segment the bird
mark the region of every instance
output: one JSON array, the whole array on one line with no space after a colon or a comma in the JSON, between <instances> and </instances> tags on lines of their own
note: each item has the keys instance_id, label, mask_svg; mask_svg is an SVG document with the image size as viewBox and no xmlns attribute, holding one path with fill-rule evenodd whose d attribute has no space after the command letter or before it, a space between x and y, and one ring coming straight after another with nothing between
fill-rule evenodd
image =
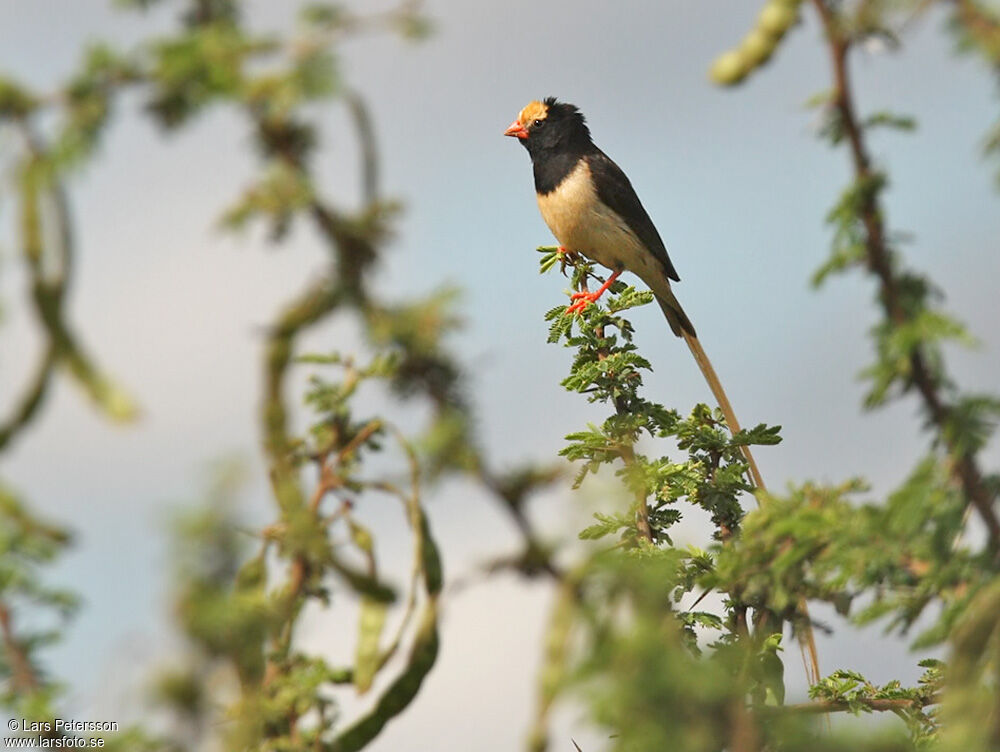
<instances>
[{"instance_id":1,"label":"bird","mask_svg":"<svg viewBox=\"0 0 1000 752\"><path fill-rule=\"evenodd\" d=\"M537 201L543 219L559 243L560 253L579 253L612 271L598 290L574 292L568 313L579 312L606 292L625 270L635 274L651 289L673 333L685 341L723 413L729 429L735 436L741 429L732 406L690 320L672 290L671 283L681 280L666 250L665 244L624 171L594 143L584 116L576 106L550 97L527 104L503 133L519 140L531 157ZM799 642L810 685L820 680L819 666L813 630L807 622ZM767 490L748 445L740 448L747 461L750 478L758 490ZM808 618L805 601L799 605Z\"/></svg>"},{"instance_id":2,"label":"bird","mask_svg":"<svg viewBox=\"0 0 1000 752\"><path fill-rule=\"evenodd\" d=\"M575 105L549 97L526 105L503 134L517 138L530 154L537 200L542 217L559 243L560 253L578 253L609 269L612 273L597 290L575 292L566 313L577 313L605 293L625 270L635 274L651 289L673 333L685 340L721 409L733 435L741 430L734 411L711 362L700 343L694 326L675 295L670 282L681 281L660 235L624 171L594 143L584 116ZM743 446L753 483L763 490L764 483L750 449Z\"/></svg>"}]
</instances>

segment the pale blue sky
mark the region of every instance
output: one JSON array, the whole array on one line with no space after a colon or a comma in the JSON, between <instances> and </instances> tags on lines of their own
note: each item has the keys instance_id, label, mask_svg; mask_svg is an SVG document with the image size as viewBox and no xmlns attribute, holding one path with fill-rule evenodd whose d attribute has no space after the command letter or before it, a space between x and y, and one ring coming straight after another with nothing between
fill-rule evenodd
<instances>
[{"instance_id":1,"label":"pale blue sky","mask_svg":"<svg viewBox=\"0 0 1000 752\"><path fill-rule=\"evenodd\" d=\"M864 333L875 320L870 281L854 275L813 293L806 280L828 251L825 213L849 178L846 156L815 139L816 114L802 107L812 93L828 88L827 60L814 23L796 29L770 66L739 90L721 91L706 81L708 63L742 36L757 12L757 2L583 2L435 0L426 5L438 28L432 40L416 46L378 37L349 42L345 50L346 77L369 97L380 138L386 188L408 205L379 282L391 294L422 293L447 281L461 286L467 328L455 341L473 375L481 435L499 463L555 454L563 436L601 413L557 386L568 366L568 352L545 344L542 313L561 299L562 278L538 276L535 247L552 241L535 208L527 154L501 131L526 101L553 93L582 107L598 144L627 171L662 234L683 281L676 288L745 423L782 423L785 443L757 454L769 486L863 475L883 492L903 478L925 446L912 400L871 416L861 414L858 372L870 359ZM101 157L72 185L81 255L71 314L101 363L133 390L146 414L132 429L111 428L94 416L73 386L60 382L36 427L4 459L0 472L39 507L77 530L79 543L52 577L81 591L87 603L66 644L51 652L54 668L74 684L73 710L105 715L129 685L108 675L160 657L166 620L165 521L178 501L196 497L204 464L233 450L255 458L260 329L320 266L322 256L306 232L281 251L216 233L212 223L251 176L246 126L230 113L216 110L180 135L164 140L126 97ZM860 108L913 113L920 125L915 135L879 134L871 140L875 157L890 169L889 223L917 237L906 249L910 262L939 280L954 310L984 342L981 351L953 359L959 384L996 392L1000 358L995 281L1000 275L1000 220L992 170L979 161L979 142L998 111L993 79L973 59L953 57L941 16L932 14L911 28L904 53L863 55L854 62ZM413 708L372 749L510 749L523 738L548 593L503 580L448 599L442 659ZM111 12L103 0L0 0L0 69L48 86L70 70L81 41L96 37L127 45L152 28L165 28L175 11L139 16ZM510 524L477 493L451 483L430 504L450 572L457 574L514 545ZM652 394L682 409L709 396L689 355L652 307L637 314L638 341L656 369L647 382ZM0 387L10 395L35 353L30 324L17 308L25 293L6 227L0 287L9 316L0 335ZM873 643L858 654L858 636L842 629L821 643L824 669L843 665L846 656L877 680L916 674L901 648ZM328 191L349 200L354 189L352 144L338 110L320 112L326 128ZM553 535L572 537L583 518L579 499L560 493L538 505L538 517ZM338 653L354 628L316 619L309 642ZM342 325L313 335L311 347L349 349L354 339ZM249 2L261 24L287 23L287 2ZM258 469L249 504L259 513L267 503ZM438 738L446 716L451 739Z\"/></svg>"}]
</instances>

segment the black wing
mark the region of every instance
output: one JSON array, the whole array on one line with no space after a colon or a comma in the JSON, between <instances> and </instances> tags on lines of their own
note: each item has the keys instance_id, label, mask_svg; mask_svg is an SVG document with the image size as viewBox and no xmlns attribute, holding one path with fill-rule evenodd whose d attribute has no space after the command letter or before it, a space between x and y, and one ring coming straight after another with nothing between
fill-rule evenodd
<instances>
[{"instance_id":1,"label":"black wing","mask_svg":"<svg viewBox=\"0 0 1000 752\"><path fill-rule=\"evenodd\" d=\"M676 281L681 281L671 262L663 241L626 175L616 163L600 150L586 156L597 191L599 199L624 219L627 225L662 264L668 277Z\"/></svg>"}]
</instances>

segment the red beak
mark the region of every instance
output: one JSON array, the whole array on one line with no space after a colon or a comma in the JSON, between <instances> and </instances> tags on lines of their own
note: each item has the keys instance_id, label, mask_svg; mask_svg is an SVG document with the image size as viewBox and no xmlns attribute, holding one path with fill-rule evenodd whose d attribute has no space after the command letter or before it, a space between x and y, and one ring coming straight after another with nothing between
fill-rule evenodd
<instances>
[{"instance_id":1,"label":"red beak","mask_svg":"<svg viewBox=\"0 0 1000 752\"><path fill-rule=\"evenodd\" d=\"M526 139L529 135L527 130L523 124L519 120L515 120L504 132L504 136L513 136L522 139Z\"/></svg>"}]
</instances>

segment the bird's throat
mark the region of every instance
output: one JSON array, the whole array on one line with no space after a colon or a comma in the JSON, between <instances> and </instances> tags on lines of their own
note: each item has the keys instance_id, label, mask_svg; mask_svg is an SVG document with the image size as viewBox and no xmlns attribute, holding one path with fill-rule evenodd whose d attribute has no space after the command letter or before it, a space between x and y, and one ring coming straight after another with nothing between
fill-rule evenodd
<instances>
[{"instance_id":1,"label":"bird's throat","mask_svg":"<svg viewBox=\"0 0 1000 752\"><path fill-rule=\"evenodd\" d=\"M584 155L583 151L546 150L531 153L536 193L542 196L552 193L569 177L578 166L580 160Z\"/></svg>"}]
</instances>

